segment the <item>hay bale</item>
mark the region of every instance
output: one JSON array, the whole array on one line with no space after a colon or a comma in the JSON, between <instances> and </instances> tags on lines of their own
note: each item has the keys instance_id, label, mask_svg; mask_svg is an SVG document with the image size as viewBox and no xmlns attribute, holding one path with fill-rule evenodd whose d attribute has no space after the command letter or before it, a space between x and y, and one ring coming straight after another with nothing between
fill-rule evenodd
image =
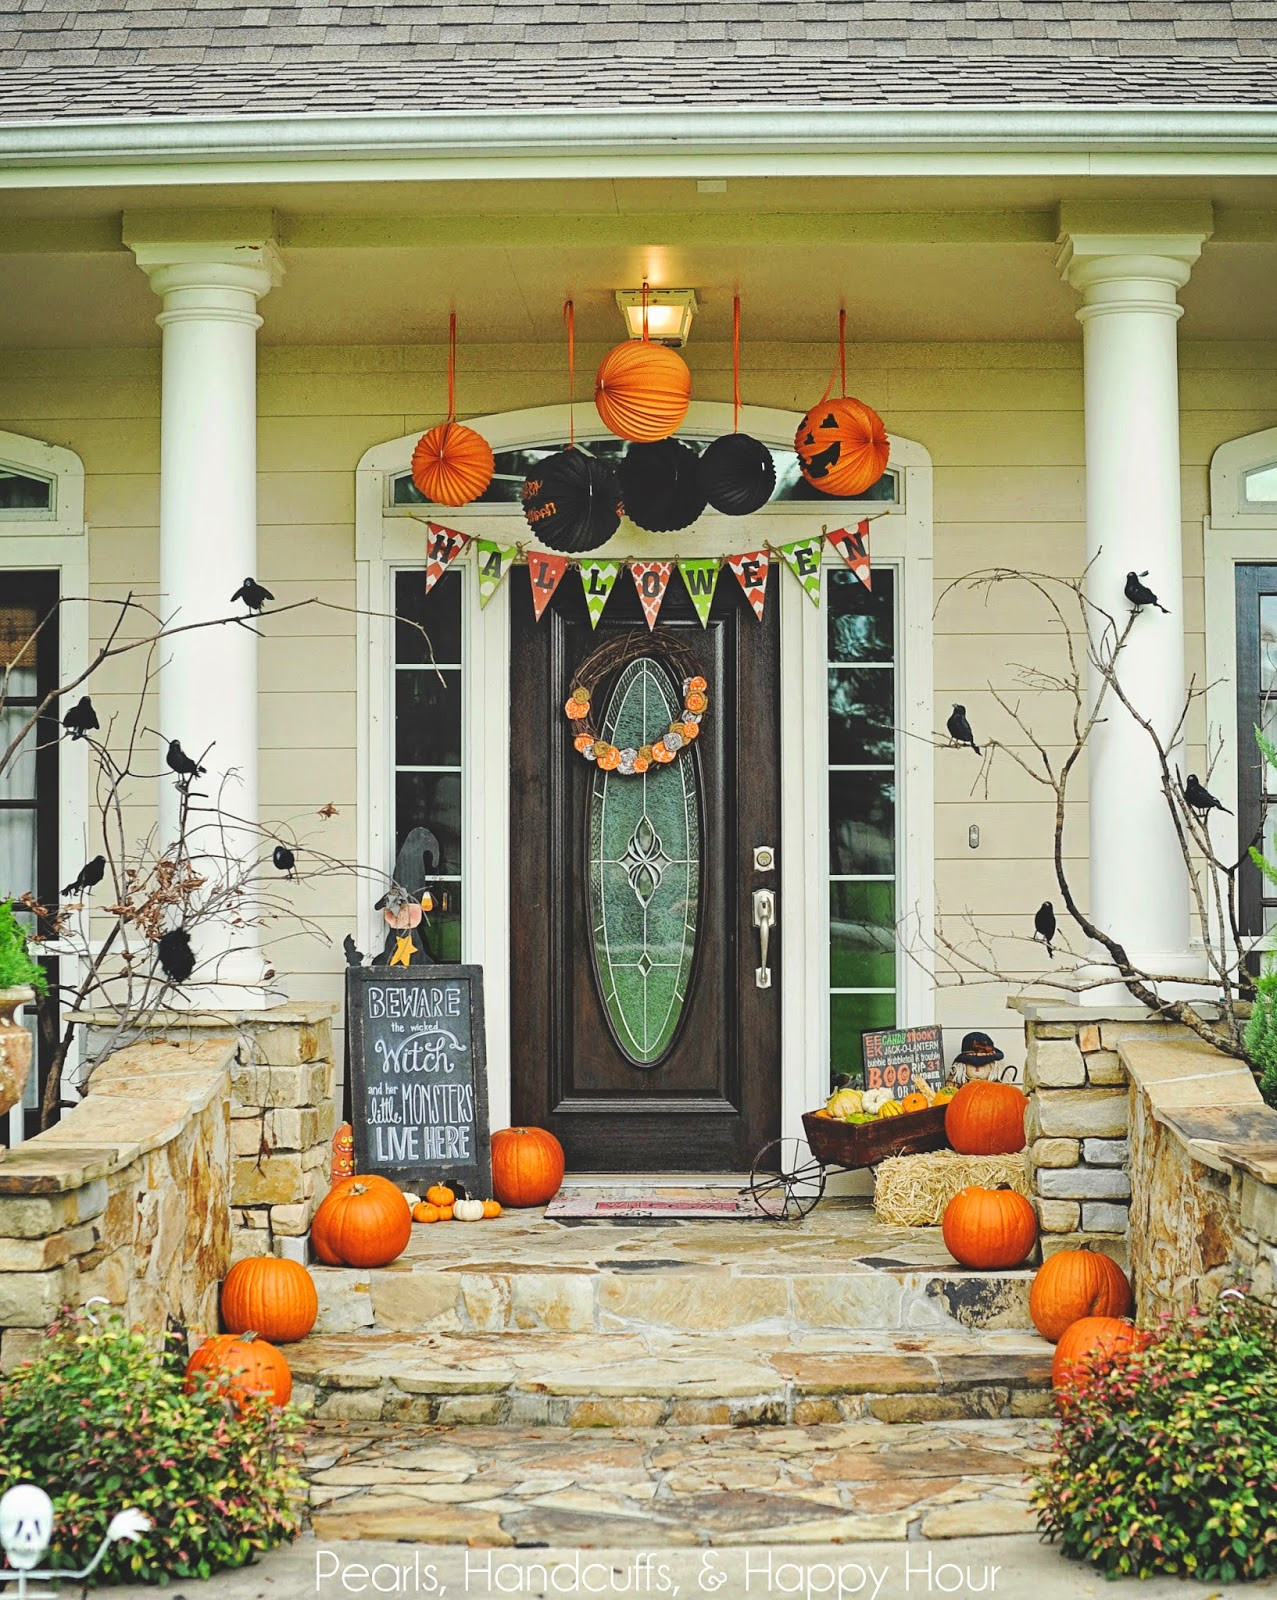
<instances>
[{"instance_id":1,"label":"hay bale","mask_svg":"<svg viewBox=\"0 0 1277 1600\"><path fill-rule=\"evenodd\" d=\"M903 1226L939 1225L948 1203L964 1186L992 1187L1007 1184L1027 1197L1030 1193L1028 1164L1025 1152L1008 1155L963 1155L951 1149L927 1153L894 1157L881 1162L875 1171L874 1208L880 1221Z\"/></svg>"}]
</instances>

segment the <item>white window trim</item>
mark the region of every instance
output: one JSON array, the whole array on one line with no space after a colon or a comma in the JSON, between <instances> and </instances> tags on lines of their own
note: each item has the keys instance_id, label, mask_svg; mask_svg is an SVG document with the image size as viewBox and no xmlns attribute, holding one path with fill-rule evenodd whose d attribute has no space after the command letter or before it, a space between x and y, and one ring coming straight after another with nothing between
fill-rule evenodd
<instances>
[{"instance_id":1,"label":"white window trim","mask_svg":"<svg viewBox=\"0 0 1277 1600\"><path fill-rule=\"evenodd\" d=\"M6 466L52 480L51 510L15 510L0 516L0 571L58 571L61 599L78 599L81 603L62 606L59 618L59 681L66 684L85 669L90 657L88 530L84 517L84 468L80 457L68 449L0 430L0 459ZM83 742L64 740L59 756L59 882L72 880L88 857L89 751ZM15 1107L10 1124L11 1140L21 1140L20 1111ZM73 982L74 972L64 975Z\"/></svg>"},{"instance_id":2,"label":"white window trim","mask_svg":"<svg viewBox=\"0 0 1277 1600\"><path fill-rule=\"evenodd\" d=\"M1203 524L1207 735L1211 752L1219 743L1219 757L1211 775L1211 789L1238 813L1237 704L1237 660L1235 567L1240 564L1268 562L1277 565L1277 504L1269 510L1243 510L1242 492L1246 473L1277 460L1277 428L1271 428L1223 444L1213 454L1210 467L1210 511ZM1235 860L1243 847L1236 816L1219 819L1225 841L1216 840L1223 856Z\"/></svg>"},{"instance_id":3,"label":"white window trim","mask_svg":"<svg viewBox=\"0 0 1277 1600\"><path fill-rule=\"evenodd\" d=\"M897 835L900 886L897 991L901 1020L918 1025L935 1019L935 984L904 949L930 940L934 913L932 473L930 455L919 443L892 436L892 465L905 471L900 504L780 502L744 520L705 514L692 529L664 540L661 553L709 554L798 538L870 515L872 561L897 569L899 705ZM779 843L782 1019L782 1126L786 1136L801 1136L801 1115L827 1095L829 1032L827 698L826 611L812 605L796 581L780 581L782 823ZM484 966L492 1124L501 1127L510 1115L509 919L509 587L513 574L480 611L476 565L463 555L463 653L466 705L462 738L464 869L462 945L466 960ZM422 506L413 518L388 505L388 481L406 470L418 433L373 446L359 461L356 484L356 561L358 604L358 859L381 868L392 856L393 636L386 613L393 609L393 573L399 566L421 567L425 534L418 519L427 517L469 534L537 548L517 505L469 506L453 512ZM568 437L568 409L561 404L469 420L496 451ZM767 443L790 448L801 416L768 408L742 407L740 428ZM685 431L712 438L733 428L729 403L692 402ZM616 558L653 553L652 536L623 523L615 538L593 555ZM360 947L376 948L382 941L369 896L360 913ZM841 558L828 549L825 566L838 568Z\"/></svg>"}]
</instances>

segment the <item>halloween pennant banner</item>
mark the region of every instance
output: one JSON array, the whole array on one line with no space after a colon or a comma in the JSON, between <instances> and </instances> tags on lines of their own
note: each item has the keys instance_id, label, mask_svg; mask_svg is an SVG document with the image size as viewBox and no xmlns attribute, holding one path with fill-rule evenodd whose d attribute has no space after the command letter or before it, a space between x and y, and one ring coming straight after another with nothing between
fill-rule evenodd
<instances>
[{"instance_id":1,"label":"halloween pennant banner","mask_svg":"<svg viewBox=\"0 0 1277 1600\"><path fill-rule=\"evenodd\" d=\"M718 580L720 565L718 558L679 560L678 566L685 588L702 626L706 628Z\"/></svg>"},{"instance_id":2,"label":"halloween pennant banner","mask_svg":"<svg viewBox=\"0 0 1277 1600\"><path fill-rule=\"evenodd\" d=\"M568 557L560 555L545 553L529 553L528 568L533 600L535 620L539 621L569 566Z\"/></svg>"},{"instance_id":3,"label":"halloween pennant banner","mask_svg":"<svg viewBox=\"0 0 1277 1600\"><path fill-rule=\"evenodd\" d=\"M865 587L872 592L872 580L869 545L869 521L862 518L854 532L843 529L827 532L827 540L840 555Z\"/></svg>"},{"instance_id":4,"label":"halloween pennant banner","mask_svg":"<svg viewBox=\"0 0 1277 1600\"><path fill-rule=\"evenodd\" d=\"M759 622L763 620L770 558L768 550L761 549L727 558L727 565L736 577Z\"/></svg>"},{"instance_id":5,"label":"halloween pennant banner","mask_svg":"<svg viewBox=\"0 0 1277 1600\"><path fill-rule=\"evenodd\" d=\"M579 567L581 580L592 629L596 628L602 616L608 597L621 569L621 563L613 561L582 560Z\"/></svg>"},{"instance_id":6,"label":"halloween pennant banner","mask_svg":"<svg viewBox=\"0 0 1277 1600\"><path fill-rule=\"evenodd\" d=\"M488 540L478 540L476 552L479 580L480 605L483 609L496 593L518 555L518 545L502 545Z\"/></svg>"},{"instance_id":7,"label":"halloween pennant banner","mask_svg":"<svg viewBox=\"0 0 1277 1600\"><path fill-rule=\"evenodd\" d=\"M649 631L654 629L675 565L672 560L630 562L630 569L640 600Z\"/></svg>"},{"instance_id":8,"label":"halloween pennant banner","mask_svg":"<svg viewBox=\"0 0 1277 1600\"><path fill-rule=\"evenodd\" d=\"M820 536L793 542L780 547L778 552L800 583L813 604L819 607L821 602L821 570L822 542Z\"/></svg>"},{"instance_id":9,"label":"halloween pennant banner","mask_svg":"<svg viewBox=\"0 0 1277 1600\"><path fill-rule=\"evenodd\" d=\"M429 593L449 565L471 541L470 536L429 521L428 526L427 558L425 570L425 592Z\"/></svg>"}]
</instances>

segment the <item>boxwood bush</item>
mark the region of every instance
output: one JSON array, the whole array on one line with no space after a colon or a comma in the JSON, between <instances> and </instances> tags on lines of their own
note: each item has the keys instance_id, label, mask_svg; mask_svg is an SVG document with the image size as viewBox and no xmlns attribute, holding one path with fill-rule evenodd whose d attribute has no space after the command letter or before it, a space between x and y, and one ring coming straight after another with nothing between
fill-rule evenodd
<instances>
[{"instance_id":1,"label":"boxwood bush","mask_svg":"<svg viewBox=\"0 0 1277 1600\"><path fill-rule=\"evenodd\" d=\"M55 1505L54 1541L46 1565L65 1569L82 1567L92 1558L114 1513L131 1505L152 1519L153 1528L136 1543L115 1543L92 1581L163 1582L243 1566L263 1551L296 1536L304 1499L298 1470L300 1417L256 1397L239 1411L213 1388L184 1393L184 1341L128 1328L117 1314L93 1320L82 1314L66 1314L50 1331L35 1359L0 1376L0 1485L29 1481L45 1489Z\"/></svg>"},{"instance_id":2,"label":"boxwood bush","mask_svg":"<svg viewBox=\"0 0 1277 1600\"><path fill-rule=\"evenodd\" d=\"M1049 1462L1038 1475L1034 1493L1041 1525L1067 1555L1091 1562L1109 1576L1171 1574L1212 1582L1254 1579L1277 1572L1277 1314L1261 1304L1230 1293L1209 1309L1162 1328L1143 1352L1096 1362L1089 1376L1060 1401L1060 1427Z\"/></svg>"}]
</instances>

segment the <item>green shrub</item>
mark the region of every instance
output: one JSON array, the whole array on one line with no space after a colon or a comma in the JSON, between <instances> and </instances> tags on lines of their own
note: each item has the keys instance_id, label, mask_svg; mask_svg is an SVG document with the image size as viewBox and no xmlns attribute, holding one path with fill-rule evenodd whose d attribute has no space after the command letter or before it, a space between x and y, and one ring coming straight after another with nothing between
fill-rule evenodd
<instances>
[{"instance_id":1,"label":"green shrub","mask_svg":"<svg viewBox=\"0 0 1277 1600\"><path fill-rule=\"evenodd\" d=\"M1270 966L1256 982L1256 995L1244 1034L1244 1043L1248 1059L1257 1074L1260 1091L1268 1105L1277 1107L1277 970Z\"/></svg>"},{"instance_id":2,"label":"green shrub","mask_svg":"<svg viewBox=\"0 0 1277 1600\"><path fill-rule=\"evenodd\" d=\"M47 993L47 979L43 969L28 955L26 934L16 918L11 900L0 903L0 989L24 986L31 987L40 995Z\"/></svg>"},{"instance_id":3,"label":"green shrub","mask_svg":"<svg viewBox=\"0 0 1277 1600\"><path fill-rule=\"evenodd\" d=\"M1061 1407L1060 1427L1049 1462L1038 1474L1034 1495L1041 1525L1067 1555L1091 1562L1109 1576L1171 1574L1213 1583L1252 1579L1277 1572L1277 1316L1259 1303L1230 1296L1209 1310L1163 1329L1143 1353L1095 1363L1094 1372Z\"/></svg>"},{"instance_id":4,"label":"green shrub","mask_svg":"<svg viewBox=\"0 0 1277 1600\"><path fill-rule=\"evenodd\" d=\"M34 1360L0 1377L0 1485L29 1480L47 1490L55 1505L55 1531L48 1566L79 1569L92 1558L114 1513L131 1505L151 1518L154 1526L135 1544L115 1543L92 1581L164 1582L175 1577L206 1577L219 1570L244 1566L262 1552L297 1535L302 1503L298 1459L299 1416L255 1397L240 1415L225 1397L205 1387L188 1396L184 1391L184 1352L175 1338L157 1349L153 1335L127 1327L117 1314L96 1323L81 1314L68 1314L54 1327Z\"/></svg>"}]
</instances>

